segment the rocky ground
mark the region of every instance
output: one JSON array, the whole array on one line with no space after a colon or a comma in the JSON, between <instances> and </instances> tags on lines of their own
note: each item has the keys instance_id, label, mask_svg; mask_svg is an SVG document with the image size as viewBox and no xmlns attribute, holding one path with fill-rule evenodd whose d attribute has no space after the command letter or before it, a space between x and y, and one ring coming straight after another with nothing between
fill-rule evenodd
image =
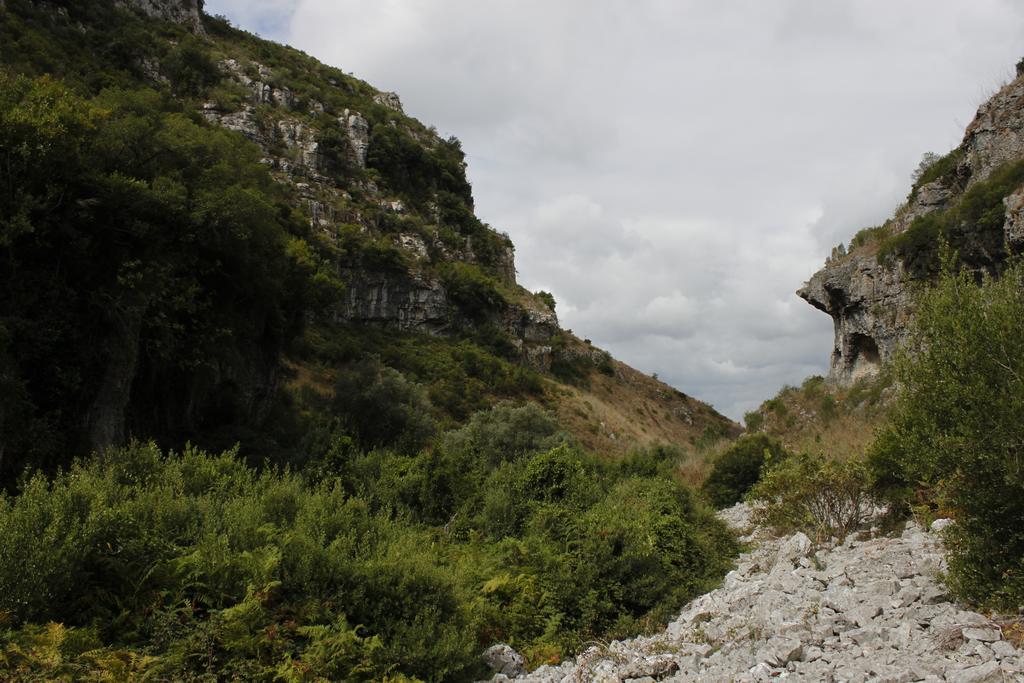
<instances>
[{"instance_id":1,"label":"rocky ground","mask_svg":"<svg viewBox=\"0 0 1024 683\"><path fill-rule=\"evenodd\" d=\"M962 683L1024 681L1024 652L1013 644L996 621L952 603L938 577L946 567L940 532L947 520L939 520L927 531L911 522L900 536L852 537L842 544L816 548L804 533L775 539L751 527L749 507L742 504L721 513L728 523L745 534L755 549L739 558L737 569L726 577L722 587L695 600L660 634L591 647L574 660L524 673L519 656L503 645L487 651L496 668L505 667L494 679L550 683L576 681L766 681L787 678L812 681L901 683L915 681Z\"/></svg>"}]
</instances>

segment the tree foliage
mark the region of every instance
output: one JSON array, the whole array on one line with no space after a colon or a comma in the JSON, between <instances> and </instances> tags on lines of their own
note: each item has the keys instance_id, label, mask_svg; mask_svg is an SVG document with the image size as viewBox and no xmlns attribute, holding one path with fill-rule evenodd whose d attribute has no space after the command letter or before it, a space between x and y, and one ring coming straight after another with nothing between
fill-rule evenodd
<instances>
[{"instance_id":1,"label":"tree foliage","mask_svg":"<svg viewBox=\"0 0 1024 683\"><path fill-rule=\"evenodd\" d=\"M789 455L780 441L765 434L744 435L714 460L711 470L701 489L715 508L724 508L739 502L761 478L763 473L769 466L777 464Z\"/></svg>"},{"instance_id":2,"label":"tree foliage","mask_svg":"<svg viewBox=\"0 0 1024 683\"><path fill-rule=\"evenodd\" d=\"M7 409L30 415L29 422L0 435L7 452L6 472L17 471L27 460L36 465L54 462L83 444L99 448L123 438L128 431L184 436L258 413L267 397L278 352L298 330L305 301L314 285L309 268L296 260L286 246L307 230L284 203L254 149L233 133L208 127L153 90L105 91L91 101L75 96L56 80L0 77L0 320L5 333L8 380L21 387L22 402Z\"/></svg>"},{"instance_id":3,"label":"tree foliage","mask_svg":"<svg viewBox=\"0 0 1024 683\"><path fill-rule=\"evenodd\" d=\"M965 598L1011 608L1024 603L1024 470L1021 459L1024 434L1024 338L1020 322L1024 319L1024 268L1018 262L997 280L985 277L979 285L973 272L946 273L937 286L921 295L910 351L896 365L903 388L890 425L880 436L870 455L878 488L897 504L925 503L946 511L958 520L949 537L951 585Z\"/></svg>"}]
</instances>

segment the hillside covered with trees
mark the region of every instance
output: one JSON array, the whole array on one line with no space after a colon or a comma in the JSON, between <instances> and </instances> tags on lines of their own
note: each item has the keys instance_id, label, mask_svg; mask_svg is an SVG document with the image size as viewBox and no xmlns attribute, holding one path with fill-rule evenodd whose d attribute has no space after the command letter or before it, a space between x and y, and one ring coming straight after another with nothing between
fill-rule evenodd
<instances>
[{"instance_id":1,"label":"hillside covered with trees","mask_svg":"<svg viewBox=\"0 0 1024 683\"><path fill-rule=\"evenodd\" d=\"M679 468L700 449L738 430L708 406L628 367L558 326L551 294L529 292L516 283L511 241L476 218L460 145L402 113L399 99L293 50L254 37L200 12L201 3L38 2L11 0L0 5L0 477L0 671L5 679L458 680L485 675L479 652L499 640L519 648L533 664L557 659L592 639L653 628L725 574L736 545Z\"/></svg>"}]
</instances>

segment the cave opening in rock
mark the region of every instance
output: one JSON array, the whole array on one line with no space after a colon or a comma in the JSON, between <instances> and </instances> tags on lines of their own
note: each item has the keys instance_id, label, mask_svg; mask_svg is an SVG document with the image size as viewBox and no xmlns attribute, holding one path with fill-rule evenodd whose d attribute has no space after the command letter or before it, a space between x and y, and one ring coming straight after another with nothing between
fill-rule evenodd
<instances>
[{"instance_id":1,"label":"cave opening in rock","mask_svg":"<svg viewBox=\"0 0 1024 683\"><path fill-rule=\"evenodd\" d=\"M875 374L880 366L880 357L877 344L872 337L862 334L854 334L850 336L848 354L851 379L855 380L866 375Z\"/></svg>"}]
</instances>

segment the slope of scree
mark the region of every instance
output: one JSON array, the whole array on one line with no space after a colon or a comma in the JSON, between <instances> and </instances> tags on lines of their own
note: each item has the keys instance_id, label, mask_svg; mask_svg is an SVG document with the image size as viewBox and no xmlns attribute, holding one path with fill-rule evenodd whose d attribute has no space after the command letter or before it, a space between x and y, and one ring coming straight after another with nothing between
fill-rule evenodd
<instances>
[{"instance_id":1,"label":"slope of scree","mask_svg":"<svg viewBox=\"0 0 1024 683\"><path fill-rule=\"evenodd\" d=\"M776 539L751 525L749 507L742 503L719 514L755 548L740 557L737 568L727 576L722 587L691 602L662 634L593 646L577 658L557 666L544 666L528 674L518 668L515 653L503 647L490 650L493 666L505 668L491 680L516 680L549 683L576 681L768 681L784 679L854 683L867 681L976 683L1024 680L1024 656L1020 632L951 602L938 578L945 567L942 532L950 520L936 520L928 531L911 521L899 537L877 536L867 531L844 542L815 546L804 533Z\"/></svg>"}]
</instances>

